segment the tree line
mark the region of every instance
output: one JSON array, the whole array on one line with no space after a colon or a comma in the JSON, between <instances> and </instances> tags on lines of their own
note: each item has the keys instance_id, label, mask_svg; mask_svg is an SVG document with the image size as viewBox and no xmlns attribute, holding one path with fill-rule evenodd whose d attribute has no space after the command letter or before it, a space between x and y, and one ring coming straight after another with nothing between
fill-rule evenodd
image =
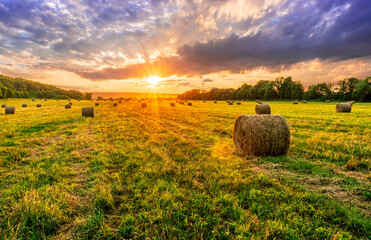
<instances>
[{"instance_id":1,"label":"tree line","mask_svg":"<svg viewBox=\"0 0 371 240\"><path fill-rule=\"evenodd\" d=\"M363 80L355 78L349 78L342 80L335 84L331 83L322 83L310 86L306 92L300 81L295 81L290 77L283 77L277 78L273 81L265 80L260 80L254 85L244 83L242 86L236 89L230 88L225 89L213 88L209 91L198 89L194 89L187 91L182 94L178 95L178 98L186 100L253 100L257 99L266 100L281 100L285 99L292 100L302 99L307 100L346 100L365 101L371 101L371 76Z\"/></svg>"},{"instance_id":2,"label":"tree line","mask_svg":"<svg viewBox=\"0 0 371 240\"><path fill-rule=\"evenodd\" d=\"M20 78L12 78L4 75L0 75L0 99L13 98L43 98L66 99L85 99L89 100L93 98L91 93L83 93L76 90L66 90L52 85L44 84Z\"/></svg>"}]
</instances>

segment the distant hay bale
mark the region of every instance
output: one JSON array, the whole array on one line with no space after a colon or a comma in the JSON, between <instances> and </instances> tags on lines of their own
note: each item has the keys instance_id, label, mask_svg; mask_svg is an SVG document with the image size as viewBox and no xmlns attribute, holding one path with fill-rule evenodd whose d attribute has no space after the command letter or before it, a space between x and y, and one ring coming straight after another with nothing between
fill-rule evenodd
<instances>
[{"instance_id":1,"label":"distant hay bale","mask_svg":"<svg viewBox=\"0 0 371 240\"><path fill-rule=\"evenodd\" d=\"M179 105L180 104L184 105L184 101L179 101Z\"/></svg>"},{"instance_id":2,"label":"distant hay bale","mask_svg":"<svg viewBox=\"0 0 371 240\"><path fill-rule=\"evenodd\" d=\"M97 102L96 101L95 106L99 106L99 103Z\"/></svg>"},{"instance_id":3,"label":"distant hay bale","mask_svg":"<svg viewBox=\"0 0 371 240\"><path fill-rule=\"evenodd\" d=\"M94 107L83 107L82 110L82 116L87 117L94 117Z\"/></svg>"},{"instance_id":4,"label":"distant hay bale","mask_svg":"<svg viewBox=\"0 0 371 240\"><path fill-rule=\"evenodd\" d=\"M338 103L336 106L336 112L340 113L343 112L351 112L351 110L352 106L347 103Z\"/></svg>"},{"instance_id":5,"label":"distant hay bale","mask_svg":"<svg viewBox=\"0 0 371 240\"><path fill-rule=\"evenodd\" d=\"M47 101L47 99L43 99L46 101Z\"/></svg>"},{"instance_id":6,"label":"distant hay bale","mask_svg":"<svg viewBox=\"0 0 371 240\"><path fill-rule=\"evenodd\" d=\"M80 101L80 99L76 100L79 101Z\"/></svg>"},{"instance_id":7,"label":"distant hay bale","mask_svg":"<svg viewBox=\"0 0 371 240\"><path fill-rule=\"evenodd\" d=\"M56 100L59 101L59 99Z\"/></svg>"},{"instance_id":8,"label":"distant hay bale","mask_svg":"<svg viewBox=\"0 0 371 240\"><path fill-rule=\"evenodd\" d=\"M32 99L32 101L35 101L35 99Z\"/></svg>"},{"instance_id":9,"label":"distant hay bale","mask_svg":"<svg viewBox=\"0 0 371 240\"><path fill-rule=\"evenodd\" d=\"M69 102L69 105L72 105L72 102Z\"/></svg>"},{"instance_id":10,"label":"distant hay bale","mask_svg":"<svg viewBox=\"0 0 371 240\"><path fill-rule=\"evenodd\" d=\"M184 101L187 102L187 100Z\"/></svg>"},{"instance_id":11,"label":"distant hay bale","mask_svg":"<svg viewBox=\"0 0 371 240\"><path fill-rule=\"evenodd\" d=\"M260 103L262 104L257 104L255 107L255 113L259 115L262 114L271 114L271 110L270 105L265 103Z\"/></svg>"},{"instance_id":12,"label":"distant hay bale","mask_svg":"<svg viewBox=\"0 0 371 240\"><path fill-rule=\"evenodd\" d=\"M15 107L5 107L5 114L15 114Z\"/></svg>"},{"instance_id":13,"label":"distant hay bale","mask_svg":"<svg viewBox=\"0 0 371 240\"><path fill-rule=\"evenodd\" d=\"M217 102L218 101L214 101L215 105Z\"/></svg>"},{"instance_id":14,"label":"distant hay bale","mask_svg":"<svg viewBox=\"0 0 371 240\"><path fill-rule=\"evenodd\" d=\"M175 106L175 103L171 102L170 105L171 106Z\"/></svg>"},{"instance_id":15,"label":"distant hay bale","mask_svg":"<svg viewBox=\"0 0 371 240\"><path fill-rule=\"evenodd\" d=\"M330 100L326 100L326 103L330 103Z\"/></svg>"},{"instance_id":16,"label":"distant hay bale","mask_svg":"<svg viewBox=\"0 0 371 240\"><path fill-rule=\"evenodd\" d=\"M233 132L233 141L238 155L245 157L261 156L264 155L271 156L284 155L288 152L290 145L290 129L286 120L283 116L279 115L241 115L235 120Z\"/></svg>"},{"instance_id":17,"label":"distant hay bale","mask_svg":"<svg viewBox=\"0 0 371 240\"><path fill-rule=\"evenodd\" d=\"M120 101L119 99L118 103L122 103L121 99Z\"/></svg>"},{"instance_id":18,"label":"distant hay bale","mask_svg":"<svg viewBox=\"0 0 371 240\"><path fill-rule=\"evenodd\" d=\"M233 101L229 101L228 104L229 105L233 105Z\"/></svg>"},{"instance_id":19,"label":"distant hay bale","mask_svg":"<svg viewBox=\"0 0 371 240\"><path fill-rule=\"evenodd\" d=\"M187 104L188 106L192 106L192 102L188 102Z\"/></svg>"},{"instance_id":20,"label":"distant hay bale","mask_svg":"<svg viewBox=\"0 0 371 240\"><path fill-rule=\"evenodd\" d=\"M142 108L147 108L147 103L146 102L142 102L141 105Z\"/></svg>"},{"instance_id":21,"label":"distant hay bale","mask_svg":"<svg viewBox=\"0 0 371 240\"><path fill-rule=\"evenodd\" d=\"M307 101L306 100L302 100L302 103L307 103Z\"/></svg>"},{"instance_id":22,"label":"distant hay bale","mask_svg":"<svg viewBox=\"0 0 371 240\"><path fill-rule=\"evenodd\" d=\"M4 108L8 105L5 104L2 104L1 107Z\"/></svg>"},{"instance_id":23,"label":"distant hay bale","mask_svg":"<svg viewBox=\"0 0 371 240\"><path fill-rule=\"evenodd\" d=\"M298 100L294 100L296 101L293 101L293 104L298 104Z\"/></svg>"},{"instance_id":24,"label":"distant hay bale","mask_svg":"<svg viewBox=\"0 0 371 240\"><path fill-rule=\"evenodd\" d=\"M27 107L27 104L22 104L22 107Z\"/></svg>"},{"instance_id":25,"label":"distant hay bale","mask_svg":"<svg viewBox=\"0 0 371 240\"><path fill-rule=\"evenodd\" d=\"M240 105L241 105L241 102L239 101L235 104Z\"/></svg>"},{"instance_id":26,"label":"distant hay bale","mask_svg":"<svg viewBox=\"0 0 371 240\"><path fill-rule=\"evenodd\" d=\"M41 104L37 104L36 107L39 108L41 107Z\"/></svg>"},{"instance_id":27,"label":"distant hay bale","mask_svg":"<svg viewBox=\"0 0 371 240\"><path fill-rule=\"evenodd\" d=\"M70 104L66 104L65 107L65 109L70 109L71 107L71 105Z\"/></svg>"},{"instance_id":28,"label":"distant hay bale","mask_svg":"<svg viewBox=\"0 0 371 240\"><path fill-rule=\"evenodd\" d=\"M207 101L203 100L204 103Z\"/></svg>"},{"instance_id":29,"label":"distant hay bale","mask_svg":"<svg viewBox=\"0 0 371 240\"><path fill-rule=\"evenodd\" d=\"M117 103L113 103L113 106L116 107L119 105Z\"/></svg>"}]
</instances>

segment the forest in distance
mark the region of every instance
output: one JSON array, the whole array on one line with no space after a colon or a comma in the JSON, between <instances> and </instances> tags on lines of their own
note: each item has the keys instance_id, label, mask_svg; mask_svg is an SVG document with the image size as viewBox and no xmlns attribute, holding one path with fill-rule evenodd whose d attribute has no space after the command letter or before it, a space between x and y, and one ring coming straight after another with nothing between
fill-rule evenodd
<instances>
[{"instance_id":1,"label":"forest in distance","mask_svg":"<svg viewBox=\"0 0 371 240\"><path fill-rule=\"evenodd\" d=\"M293 81L292 77L283 77L277 78L273 81L265 80L260 80L254 85L252 85L245 83L240 87L236 89L230 88L225 89L213 88L209 91L197 89L190 90L178 96L180 99L191 100L247 100L251 99L272 100L296 99L313 100L343 100L345 101L352 100L364 102L371 101L371 75L363 80L355 78L349 78L339 81L335 84L331 83L322 83L310 86L306 92L300 81Z\"/></svg>"}]
</instances>

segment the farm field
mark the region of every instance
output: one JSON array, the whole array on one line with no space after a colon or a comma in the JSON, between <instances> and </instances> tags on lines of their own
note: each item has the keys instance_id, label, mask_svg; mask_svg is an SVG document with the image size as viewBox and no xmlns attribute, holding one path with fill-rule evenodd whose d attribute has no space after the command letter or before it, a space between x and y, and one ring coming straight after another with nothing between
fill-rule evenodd
<instances>
[{"instance_id":1,"label":"farm field","mask_svg":"<svg viewBox=\"0 0 371 240\"><path fill-rule=\"evenodd\" d=\"M4 108L0 114L0 239L148 239L251 239L369 239L371 235L371 173L371 103L355 103L351 113L335 113L336 102L311 102L294 105L290 102L281 101L269 102L273 114L282 114L289 123L291 131L291 147L287 156L245 159L235 154L232 138L233 121L241 114L254 114L255 102L244 102L240 105L230 105L220 100L216 105L212 102L192 101L193 106L179 105L171 107L169 101L149 102L147 108L141 108L138 102L121 102L114 108L111 101L100 101L100 106L95 107L95 118L81 118L81 107L95 106L93 101L73 101L72 109L64 109L67 100L50 100L8 99L0 102L16 108L16 115L4 115ZM28 103L28 108L22 108L22 103ZM42 108L35 108L38 103L42 104Z\"/></svg>"}]
</instances>

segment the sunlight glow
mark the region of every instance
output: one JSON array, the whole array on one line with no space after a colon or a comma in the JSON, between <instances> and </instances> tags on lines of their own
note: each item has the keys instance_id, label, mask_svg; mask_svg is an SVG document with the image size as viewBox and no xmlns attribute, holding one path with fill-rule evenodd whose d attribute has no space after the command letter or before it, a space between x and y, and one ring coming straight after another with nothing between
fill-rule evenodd
<instances>
[{"instance_id":1,"label":"sunlight glow","mask_svg":"<svg viewBox=\"0 0 371 240\"><path fill-rule=\"evenodd\" d=\"M161 82L161 78L157 76L153 76L146 78L146 80L150 85L154 87L155 86L159 83Z\"/></svg>"}]
</instances>

